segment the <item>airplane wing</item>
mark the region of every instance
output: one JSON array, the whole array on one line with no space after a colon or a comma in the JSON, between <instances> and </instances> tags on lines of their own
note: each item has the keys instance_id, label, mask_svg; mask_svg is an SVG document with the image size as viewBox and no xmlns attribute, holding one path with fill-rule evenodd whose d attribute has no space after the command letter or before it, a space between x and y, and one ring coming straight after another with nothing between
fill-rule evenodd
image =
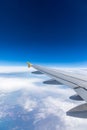
<instances>
[{"instance_id":1,"label":"airplane wing","mask_svg":"<svg viewBox=\"0 0 87 130\"><path fill-rule=\"evenodd\" d=\"M67 72L60 69L57 70L41 66L28 63L28 67L32 67L31 66L36 69L42 73L43 73L51 77L55 80L61 83L70 87L74 89L77 94L85 101L87 102L87 78L86 77L82 77L81 79L81 76L77 74L78 75L71 73Z\"/></svg>"}]
</instances>

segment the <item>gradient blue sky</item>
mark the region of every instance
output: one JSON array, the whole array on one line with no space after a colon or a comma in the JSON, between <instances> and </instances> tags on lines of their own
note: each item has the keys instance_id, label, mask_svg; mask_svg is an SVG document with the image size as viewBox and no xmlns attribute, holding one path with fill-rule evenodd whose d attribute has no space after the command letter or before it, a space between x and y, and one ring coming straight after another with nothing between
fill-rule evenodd
<instances>
[{"instance_id":1,"label":"gradient blue sky","mask_svg":"<svg viewBox=\"0 0 87 130\"><path fill-rule=\"evenodd\" d=\"M0 1L0 62L7 63L17 62L20 63L24 63L28 60L32 61L34 63L48 63L67 64L82 63L87 61L87 1L85 0L7 0L2 0L4 1Z\"/></svg>"}]
</instances>

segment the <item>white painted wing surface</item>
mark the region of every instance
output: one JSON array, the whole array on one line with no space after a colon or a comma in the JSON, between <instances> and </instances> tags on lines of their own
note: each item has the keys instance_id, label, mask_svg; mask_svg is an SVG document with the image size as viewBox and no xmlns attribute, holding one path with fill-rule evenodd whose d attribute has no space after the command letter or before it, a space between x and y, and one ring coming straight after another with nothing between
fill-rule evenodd
<instances>
[{"instance_id":1,"label":"white painted wing surface","mask_svg":"<svg viewBox=\"0 0 87 130\"><path fill-rule=\"evenodd\" d=\"M87 102L87 78L85 77L81 78L77 73L77 75L72 73L69 73L65 71L59 70L60 69L57 70L49 68L36 65L33 65L31 66L43 73L49 76L63 84L69 86L74 89L81 98Z\"/></svg>"}]
</instances>

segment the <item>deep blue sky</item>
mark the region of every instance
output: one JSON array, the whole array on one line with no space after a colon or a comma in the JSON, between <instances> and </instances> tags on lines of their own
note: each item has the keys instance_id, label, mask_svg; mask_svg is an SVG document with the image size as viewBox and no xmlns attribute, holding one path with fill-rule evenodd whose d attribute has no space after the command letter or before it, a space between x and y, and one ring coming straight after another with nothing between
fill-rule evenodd
<instances>
[{"instance_id":1,"label":"deep blue sky","mask_svg":"<svg viewBox=\"0 0 87 130\"><path fill-rule=\"evenodd\" d=\"M62 64L71 63L86 62L87 60L87 0L1 0L0 3L0 61L9 62L25 62L29 60L35 63L37 62L44 63L57 63Z\"/></svg>"}]
</instances>

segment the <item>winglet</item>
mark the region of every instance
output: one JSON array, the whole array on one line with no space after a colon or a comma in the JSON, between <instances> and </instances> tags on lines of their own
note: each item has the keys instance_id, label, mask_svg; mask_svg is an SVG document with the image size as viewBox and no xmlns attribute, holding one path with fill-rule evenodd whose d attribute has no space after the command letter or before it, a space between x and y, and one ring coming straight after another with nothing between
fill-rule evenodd
<instances>
[{"instance_id":1,"label":"winglet","mask_svg":"<svg viewBox=\"0 0 87 130\"><path fill-rule=\"evenodd\" d=\"M27 62L29 68L33 65L29 62Z\"/></svg>"}]
</instances>

